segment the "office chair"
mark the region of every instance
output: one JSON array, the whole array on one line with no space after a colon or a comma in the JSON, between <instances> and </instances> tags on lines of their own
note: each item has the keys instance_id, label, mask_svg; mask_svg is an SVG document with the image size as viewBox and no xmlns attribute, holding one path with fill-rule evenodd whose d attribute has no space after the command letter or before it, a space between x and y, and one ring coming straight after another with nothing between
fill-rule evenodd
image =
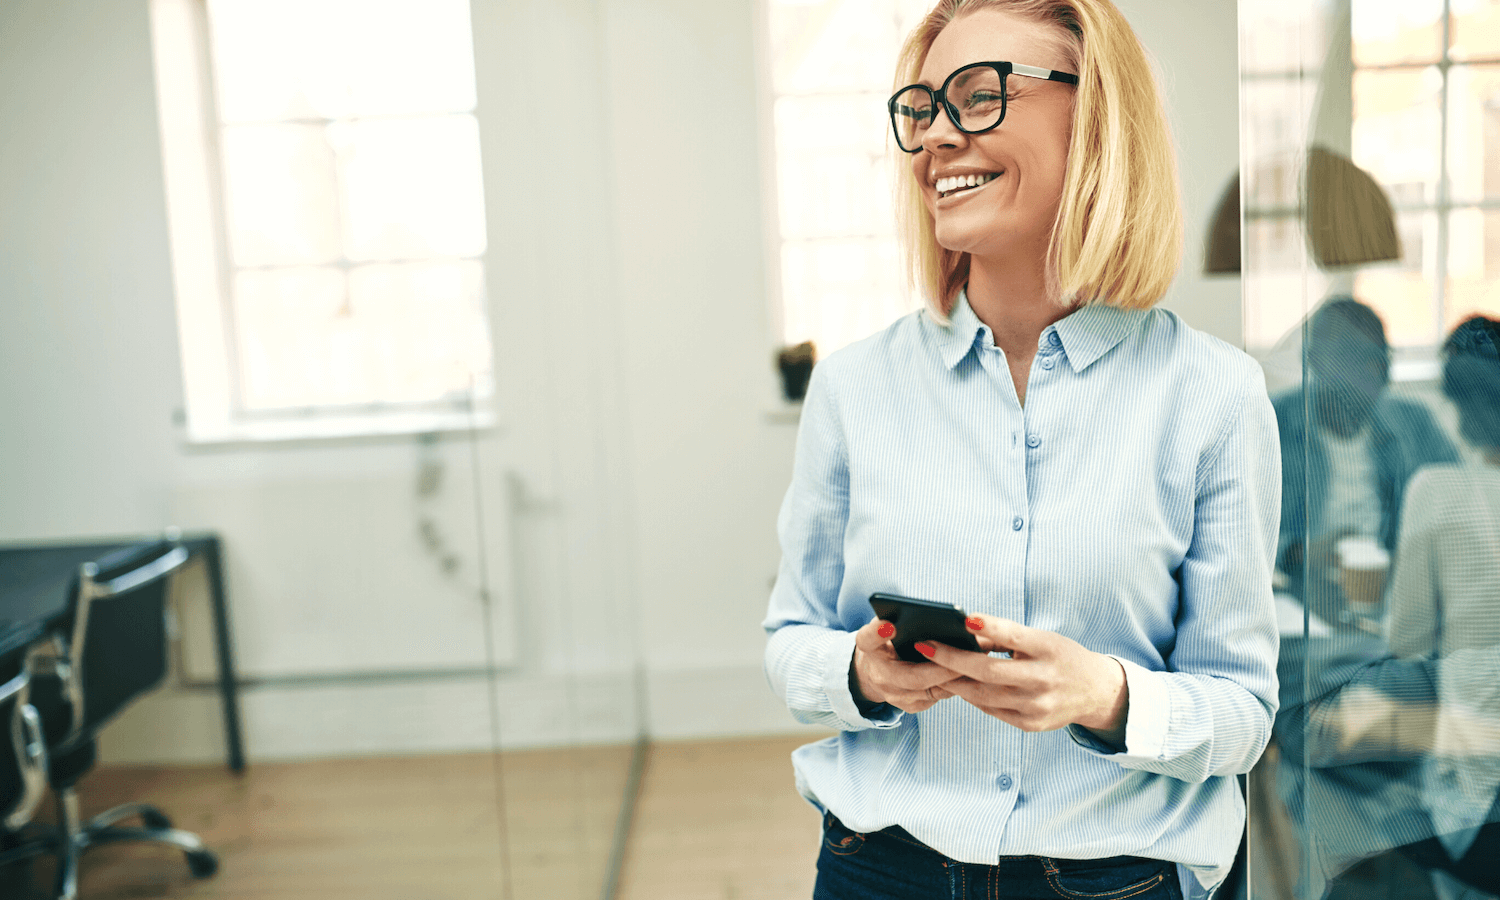
<instances>
[{"instance_id":1,"label":"office chair","mask_svg":"<svg viewBox=\"0 0 1500 900\"><path fill-rule=\"evenodd\" d=\"M18 655L16 659L0 661L0 834L14 835L26 825L47 787L47 755L38 713L29 703L30 677ZM0 851L0 866L6 862L4 853Z\"/></svg>"},{"instance_id":2,"label":"office chair","mask_svg":"<svg viewBox=\"0 0 1500 900\"><path fill-rule=\"evenodd\" d=\"M25 665L32 678L32 704L39 711L48 754L47 779L57 798L58 823L5 856L57 854L58 862L55 896L61 900L75 900L80 856L90 846L125 841L146 841L167 844L183 851L192 874L202 879L216 872L219 860L193 833L174 829L168 817L155 807L133 803L117 807L80 823L75 785L95 764L98 731L133 700L157 686L165 677L167 666L165 607L168 577L188 559L187 551L171 538L120 550L81 567L72 596L70 615L65 625L30 650ZM137 816L144 827L123 827L116 823Z\"/></svg>"}]
</instances>

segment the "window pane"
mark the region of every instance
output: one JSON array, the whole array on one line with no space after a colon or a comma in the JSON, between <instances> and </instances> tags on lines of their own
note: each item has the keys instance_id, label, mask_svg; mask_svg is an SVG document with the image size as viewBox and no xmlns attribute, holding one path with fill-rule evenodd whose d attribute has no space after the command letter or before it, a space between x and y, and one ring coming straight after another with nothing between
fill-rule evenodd
<instances>
[{"instance_id":1,"label":"window pane","mask_svg":"<svg viewBox=\"0 0 1500 900\"><path fill-rule=\"evenodd\" d=\"M490 340L484 308L483 265L473 260L435 263L378 264L355 267L350 274L350 304L364 331L365 371L371 393L390 402L414 402L466 395L472 385L489 383Z\"/></svg>"},{"instance_id":2,"label":"window pane","mask_svg":"<svg viewBox=\"0 0 1500 900\"><path fill-rule=\"evenodd\" d=\"M486 243L478 130L472 115L369 120L329 125L329 138L337 153L346 199L346 230L349 259L362 261L405 259L438 256L478 256L484 252Z\"/></svg>"},{"instance_id":3,"label":"window pane","mask_svg":"<svg viewBox=\"0 0 1500 900\"><path fill-rule=\"evenodd\" d=\"M1500 3L1495 0L1464 0L1453 3L1450 33L1451 44L1450 55L1458 60L1500 57Z\"/></svg>"},{"instance_id":4,"label":"window pane","mask_svg":"<svg viewBox=\"0 0 1500 900\"><path fill-rule=\"evenodd\" d=\"M1281 2L1239 3L1240 63L1242 75L1297 73L1304 68L1305 60L1322 54L1327 46L1328 39L1325 33L1327 16L1310 14L1305 4Z\"/></svg>"},{"instance_id":5,"label":"window pane","mask_svg":"<svg viewBox=\"0 0 1500 900\"><path fill-rule=\"evenodd\" d=\"M874 239L829 239L784 242L782 250L783 295L785 299L784 335L787 343L815 340L820 357L875 332L916 307L916 302L909 296L895 238Z\"/></svg>"},{"instance_id":6,"label":"window pane","mask_svg":"<svg viewBox=\"0 0 1500 900\"><path fill-rule=\"evenodd\" d=\"M468 0L209 0L210 37L221 120L225 123L472 110L476 102Z\"/></svg>"},{"instance_id":7,"label":"window pane","mask_svg":"<svg viewBox=\"0 0 1500 900\"><path fill-rule=\"evenodd\" d=\"M1450 71L1449 104L1449 173L1452 199L1459 202L1476 201L1491 197L1500 197L1500 66L1454 66Z\"/></svg>"},{"instance_id":8,"label":"window pane","mask_svg":"<svg viewBox=\"0 0 1500 900\"><path fill-rule=\"evenodd\" d=\"M331 268L301 268L297 269L240 272L235 277L235 304L242 398L246 410L309 406L328 403L355 403L368 399L359 388L359 379L351 363L356 356L357 331L347 309L346 280L342 270Z\"/></svg>"},{"instance_id":9,"label":"window pane","mask_svg":"<svg viewBox=\"0 0 1500 900\"><path fill-rule=\"evenodd\" d=\"M783 97L776 102L776 129L781 235L785 241L814 236L849 236L891 233L893 226L890 172L892 164L885 148L885 110L869 94L819 97ZM905 154L900 154L899 165L909 159Z\"/></svg>"},{"instance_id":10,"label":"window pane","mask_svg":"<svg viewBox=\"0 0 1500 900\"><path fill-rule=\"evenodd\" d=\"M894 82L895 63L901 42L932 5L928 0L772 0L769 11L772 48L773 87L777 94L878 89L887 97Z\"/></svg>"},{"instance_id":11,"label":"window pane","mask_svg":"<svg viewBox=\"0 0 1500 900\"><path fill-rule=\"evenodd\" d=\"M1500 316L1500 210L1455 210L1450 217L1450 256L1448 290L1445 313L1444 334L1468 316L1478 313L1493 317Z\"/></svg>"},{"instance_id":12,"label":"window pane","mask_svg":"<svg viewBox=\"0 0 1500 900\"><path fill-rule=\"evenodd\" d=\"M422 402L466 394L472 383L485 384L488 378L489 339L483 309L482 267L477 261L359 266L347 273L331 267L241 272L236 277L236 304L244 405L250 411L321 406Z\"/></svg>"},{"instance_id":13,"label":"window pane","mask_svg":"<svg viewBox=\"0 0 1500 900\"><path fill-rule=\"evenodd\" d=\"M775 135L777 152L843 150L855 149L874 155L884 155L888 144L894 144L886 138L890 128L885 96L872 93L849 92L811 96L792 96L778 98L775 104Z\"/></svg>"},{"instance_id":14,"label":"window pane","mask_svg":"<svg viewBox=\"0 0 1500 900\"><path fill-rule=\"evenodd\" d=\"M1267 77L1241 82L1242 158L1253 161L1246 171L1244 183L1247 208L1251 210L1293 209L1299 206L1302 172L1305 161L1306 133L1318 87L1315 80L1280 77Z\"/></svg>"},{"instance_id":15,"label":"window pane","mask_svg":"<svg viewBox=\"0 0 1500 900\"><path fill-rule=\"evenodd\" d=\"M334 159L323 126L293 125L226 126L221 135L228 235L232 260L238 266L314 264L335 261L341 257L338 189L335 179Z\"/></svg>"},{"instance_id":16,"label":"window pane","mask_svg":"<svg viewBox=\"0 0 1500 900\"><path fill-rule=\"evenodd\" d=\"M1436 300L1432 286L1436 283L1437 231L1437 214L1432 212L1409 212L1397 214L1397 225L1402 247L1402 259L1398 262L1373 266L1358 272L1355 281L1355 297L1375 309L1383 319L1389 343L1394 347L1421 347L1433 345L1437 340L1434 311Z\"/></svg>"},{"instance_id":17,"label":"window pane","mask_svg":"<svg viewBox=\"0 0 1500 900\"><path fill-rule=\"evenodd\" d=\"M1410 71L1357 71L1353 77L1354 122L1352 140L1354 161L1386 188L1396 203L1435 202L1439 167L1441 124L1440 96L1441 76L1436 66Z\"/></svg>"},{"instance_id":18,"label":"window pane","mask_svg":"<svg viewBox=\"0 0 1500 900\"><path fill-rule=\"evenodd\" d=\"M1377 65L1401 62L1435 62L1441 55L1443 0L1360 0L1352 4L1352 21L1353 57L1355 65Z\"/></svg>"}]
</instances>

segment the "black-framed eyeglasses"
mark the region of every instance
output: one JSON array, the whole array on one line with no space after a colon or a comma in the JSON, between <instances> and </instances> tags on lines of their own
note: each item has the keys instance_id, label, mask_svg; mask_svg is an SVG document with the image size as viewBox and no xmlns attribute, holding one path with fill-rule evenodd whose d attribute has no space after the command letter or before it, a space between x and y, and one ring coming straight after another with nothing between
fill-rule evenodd
<instances>
[{"instance_id":1,"label":"black-framed eyeglasses","mask_svg":"<svg viewBox=\"0 0 1500 900\"><path fill-rule=\"evenodd\" d=\"M1006 78L1012 74L1075 85L1079 78L1073 74L1003 61L974 62L955 70L936 91L917 83L898 90L887 103L897 143L905 152L914 153L922 149L921 142L926 130L935 120L937 107L940 103L953 124L963 133L976 134L996 128L1004 120L1007 104Z\"/></svg>"}]
</instances>

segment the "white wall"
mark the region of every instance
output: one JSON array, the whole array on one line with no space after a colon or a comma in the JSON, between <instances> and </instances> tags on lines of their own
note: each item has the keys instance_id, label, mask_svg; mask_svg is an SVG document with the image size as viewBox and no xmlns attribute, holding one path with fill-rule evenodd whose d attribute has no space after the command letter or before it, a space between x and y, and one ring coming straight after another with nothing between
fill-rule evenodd
<instances>
[{"instance_id":1,"label":"white wall","mask_svg":"<svg viewBox=\"0 0 1500 900\"><path fill-rule=\"evenodd\" d=\"M1237 6L1232 0L1165 2L1158 0L1115 0L1158 65L1178 151L1185 217L1185 245L1182 271L1164 303L1191 324L1238 346L1243 346L1240 283L1238 276L1203 276L1205 241L1218 201L1237 172L1239 155Z\"/></svg>"},{"instance_id":2,"label":"white wall","mask_svg":"<svg viewBox=\"0 0 1500 900\"><path fill-rule=\"evenodd\" d=\"M753 56L754 0L475 0L473 11L491 253L487 259L502 426L477 441L494 590L515 657L500 670L501 740L511 745L625 738L634 733L633 660L641 659L651 733L678 736L796 730L763 685L759 621L778 558L773 519L790 472L795 426L767 413L773 392ZM11 0L0 6L0 417L0 541L155 530L184 515L225 529L230 552L274 540L278 519L297 514L294 498L266 513L213 516L213 498L295 496L297 485L333 485L388 498L361 515L384 556L423 566L407 502L420 451L411 439L195 450L182 446L172 417L182 401L145 0ZM433 574L362 609L346 598L260 596L249 587L231 599L246 669L267 679L245 693L251 757L481 747L491 738L484 681L478 677L378 682L286 683L297 662L277 655L276 635L343 648L348 666L374 658L395 633L470 661L481 644L475 550L458 585ZM1189 218L1188 268L1170 302L1191 322L1238 341L1238 284L1197 278L1203 224L1236 163L1233 5L1132 1L1126 8L1163 66L1177 124ZM210 758L220 749L212 695L171 689L142 704L112 731L105 751L115 759ZM436 445L453 479L436 510L458 546L473 541L469 441L458 435ZM519 128L486 111L516 84L563 79L576 103L568 117L541 107ZM202 611L189 600L188 659L202 667ZM640 85L670 85L674 105L641 106ZM358 559L319 550L331 569Z\"/></svg>"}]
</instances>

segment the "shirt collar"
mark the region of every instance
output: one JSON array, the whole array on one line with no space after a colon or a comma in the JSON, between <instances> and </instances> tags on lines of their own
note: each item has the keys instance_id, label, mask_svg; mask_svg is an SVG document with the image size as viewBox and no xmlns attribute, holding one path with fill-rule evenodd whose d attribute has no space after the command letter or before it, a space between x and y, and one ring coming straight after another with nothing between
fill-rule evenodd
<instances>
[{"instance_id":1,"label":"shirt collar","mask_svg":"<svg viewBox=\"0 0 1500 900\"><path fill-rule=\"evenodd\" d=\"M1149 310L1134 310L1096 304L1082 307L1050 326L1057 333L1068 361L1075 372L1081 372L1106 354L1127 337L1138 329L1147 316ZM1044 330L1043 341L1048 339Z\"/></svg>"},{"instance_id":2,"label":"shirt collar","mask_svg":"<svg viewBox=\"0 0 1500 900\"><path fill-rule=\"evenodd\" d=\"M1126 337L1137 329L1147 314L1147 310L1129 310L1103 305L1089 305L1082 307L1045 329L1041 337L1044 348L1055 330L1065 355L1075 372L1081 372L1112 349ZM983 336L989 337L989 329L975 314L969 304L965 289L957 295L949 317L950 323L939 341L941 358L949 370L955 368Z\"/></svg>"},{"instance_id":3,"label":"shirt collar","mask_svg":"<svg viewBox=\"0 0 1500 900\"><path fill-rule=\"evenodd\" d=\"M939 341L941 358L948 369L954 369L969 352L982 334L988 334L989 329L978 318L969 305L965 290L960 290L949 316L949 324Z\"/></svg>"}]
</instances>

